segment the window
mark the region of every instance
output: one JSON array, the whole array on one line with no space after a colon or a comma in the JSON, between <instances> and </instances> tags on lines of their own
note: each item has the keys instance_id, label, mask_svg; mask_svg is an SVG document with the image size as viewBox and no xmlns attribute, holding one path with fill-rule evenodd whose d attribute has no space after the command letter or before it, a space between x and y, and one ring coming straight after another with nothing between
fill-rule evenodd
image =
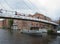
<instances>
[{"instance_id":1,"label":"window","mask_svg":"<svg viewBox=\"0 0 60 44\"><path fill-rule=\"evenodd\" d=\"M38 19L40 18L38 17L37 17Z\"/></svg>"},{"instance_id":2,"label":"window","mask_svg":"<svg viewBox=\"0 0 60 44\"><path fill-rule=\"evenodd\" d=\"M30 24L33 25L33 24L34 23Z\"/></svg>"}]
</instances>

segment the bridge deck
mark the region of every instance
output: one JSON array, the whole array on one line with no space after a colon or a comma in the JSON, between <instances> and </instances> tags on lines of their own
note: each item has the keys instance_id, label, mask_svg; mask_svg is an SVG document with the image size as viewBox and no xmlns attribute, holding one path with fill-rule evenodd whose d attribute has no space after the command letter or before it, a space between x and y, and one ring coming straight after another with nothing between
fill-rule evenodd
<instances>
[{"instance_id":1,"label":"bridge deck","mask_svg":"<svg viewBox=\"0 0 60 44\"><path fill-rule=\"evenodd\" d=\"M0 13L0 18L14 19L23 20L31 21L40 22L51 24L55 25L59 25L57 24L56 23L45 20L35 18L24 16L17 15L6 13Z\"/></svg>"}]
</instances>

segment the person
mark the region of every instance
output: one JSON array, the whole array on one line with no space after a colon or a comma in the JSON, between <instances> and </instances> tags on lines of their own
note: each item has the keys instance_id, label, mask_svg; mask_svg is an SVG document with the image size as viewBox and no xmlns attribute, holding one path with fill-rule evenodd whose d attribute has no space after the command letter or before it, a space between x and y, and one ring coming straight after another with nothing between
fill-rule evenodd
<instances>
[{"instance_id":1,"label":"person","mask_svg":"<svg viewBox=\"0 0 60 44\"><path fill-rule=\"evenodd\" d=\"M2 9L0 9L0 13L2 13Z\"/></svg>"},{"instance_id":2,"label":"person","mask_svg":"<svg viewBox=\"0 0 60 44\"><path fill-rule=\"evenodd\" d=\"M15 15L17 15L17 12L15 10Z\"/></svg>"}]
</instances>

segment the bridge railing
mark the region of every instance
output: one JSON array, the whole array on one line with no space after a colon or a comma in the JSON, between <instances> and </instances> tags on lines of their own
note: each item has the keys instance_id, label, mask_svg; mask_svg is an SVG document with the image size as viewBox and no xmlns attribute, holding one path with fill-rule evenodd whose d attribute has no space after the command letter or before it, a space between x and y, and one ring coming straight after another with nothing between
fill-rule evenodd
<instances>
[{"instance_id":1,"label":"bridge railing","mask_svg":"<svg viewBox=\"0 0 60 44\"><path fill-rule=\"evenodd\" d=\"M0 9L0 13L4 13L15 14L15 11L12 11Z\"/></svg>"},{"instance_id":2,"label":"bridge railing","mask_svg":"<svg viewBox=\"0 0 60 44\"><path fill-rule=\"evenodd\" d=\"M55 24L58 25L56 23L45 20L40 19L36 18L29 17L25 16L16 15L15 12L13 13L14 12L10 13L8 13L12 11L10 11L2 10L1 8L0 13L0 17L7 17L14 18L23 19L30 20L39 21L47 23Z\"/></svg>"}]
</instances>

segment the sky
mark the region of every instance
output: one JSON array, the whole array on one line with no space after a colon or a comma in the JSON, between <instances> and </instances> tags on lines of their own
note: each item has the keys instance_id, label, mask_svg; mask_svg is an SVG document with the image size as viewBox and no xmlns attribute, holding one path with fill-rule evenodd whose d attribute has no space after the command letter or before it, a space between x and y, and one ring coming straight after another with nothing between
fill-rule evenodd
<instances>
[{"instance_id":1,"label":"sky","mask_svg":"<svg viewBox=\"0 0 60 44\"><path fill-rule=\"evenodd\" d=\"M37 12L45 15L46 16L50 17L51 19L55 20L59 19L60 15L60 7L59 3L60 5L60 0L0 0L0 8L2 8L6 10L19 11L17 12L28 14L33 14Z\"/></svg>"}]
</instances>

